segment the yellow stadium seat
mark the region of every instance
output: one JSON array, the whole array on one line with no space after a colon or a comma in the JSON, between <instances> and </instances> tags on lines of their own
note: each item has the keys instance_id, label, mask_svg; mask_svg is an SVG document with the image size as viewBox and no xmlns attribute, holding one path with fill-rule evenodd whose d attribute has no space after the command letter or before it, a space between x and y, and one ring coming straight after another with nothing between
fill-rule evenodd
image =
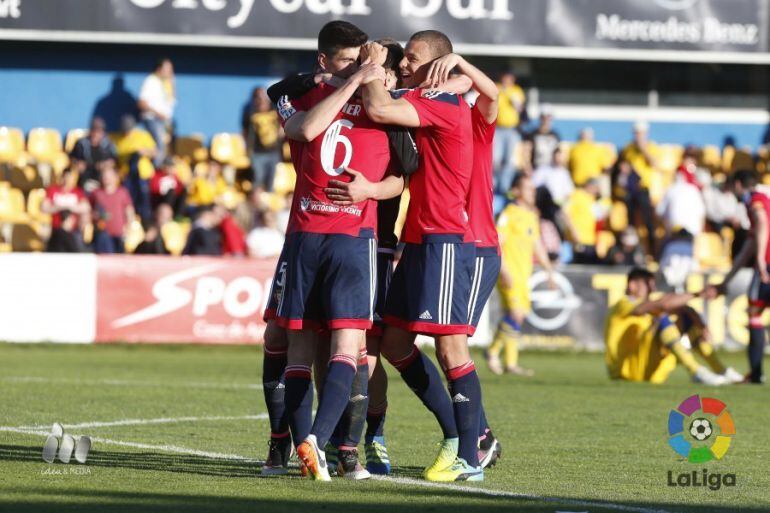
<instances>
[{"instance_id":1,"label":"yellow stadium seat","mask_svg":"<svg viewBox=\"0 0 770 513\"><path fill-rule=\"evenodd\" d=\"M721 157L719 148L713 145L707 145L701 148L699 164L700 165L709 169L713 172L721 171L722 166L721 163Z\"/></svg>"},{"instance_id":2,"label":"yellow stadium seat","mask_svg":"<svg viewBox=\"0 0 770 513\"><path fill-rule=\"evenodd\" d=\"M193 172L191 166L185 159L176 157L174 159L174 172L177 177L185 186L189 184L192 180L193 176Z\"/></svg>"},{"instance_id":3,"label":"yellow stadium seat","mask_svg":"<svg viewBox=\"0 0 770 513\"><path fill-rule=\"evenodd\" d=\"M186 243L187 238L191 228L190 223L181 223L172 221L162 226L161 233L164 243L167 249L171 254L176 256L181 255Z\"/></svg>"},{"instance_id":4,"label":"yellow stadium seat","mask_svg":"<svg viewBox=\"0 0 770 513\"><path fill-rule=\"evenodd\" d=\"M41 188L36 188L29 192L27 200L27 213L31 219L46 223L50 223L51 219L51 216L41 211L41 205L46 196L46 190Z\"/></svg>"},{"instance_id":5,"label":"yellow stadium seat","mask_svg":"<svg viewBox=\"0 0 770 513\"><path fill-rule=\"evenodd\" d=\"M683 146L674 144L665 144L659 146L659 153L657 161L657 168L666 173L673 173L678 168L681 163L684 152Z\"/></svg>"},{"instance_id":6,"label":"yellow stadium seat","mask_svg":"<svg viewBox=\"0 0 770 513\"><path fill-rule=\"evenodd\" d=\"M294 190L296 183L296 173L292 164L290 163L281 162L277 165L273 181L273 191L279 194L284 195Z\"/></svg>"},{"instance_id":7,"label":"yellow stadium seat","mask_svg":"<svg viewBox=\"0 0 770 513\"><path fill-rule=\"evenodd\" d=\"M609 222L611 230L615 232L621 232L626 229L629 223L629 217L627 208L624 202L616 201L611 206L609 214Z\"/></svg>"},{"instance_id":8,"label":"yellow stadium seat","mask_svg":"<svg viewBox=\"0 0 770 513\"><path fill-rule=\"evenodd\" d=\"M26 220L27 216L25 212L25 202L23 194L20 190L10 187L0 188L0 221L17 222Z\"/></svg>"},{"instance_id":9,"label":"yellow stadium seat","mask_svg":"<svg viewBox=\"0 0 770 513\"><path fill-rule=\"evenodd\" d=\"M217 201L226 207L229 211L235 209L237 205L245 201L245 197L244 194L235 190L230 187L228 187L221 195Z\"/></svg>"},{"instance_id":10,"label":"yellow stadium seat","mask_svg":"<svg viewBox=\"0 0 770 513\"><path fill-rule=\"evenodd\" d=\"M24 151L24 136L21 130L17 128L8 127L4 126L0 126L0 163L11 163L15 164L23 157Z\"/></svg>"},{"instance_id":11,"label":"yellow stadium seat","mask_svg":"<svg viewBox=\"0 0 770 513\"><path fill-rule=\"evenodd\" d=\"M605 258L610 249L615 245L616 241L615 235L610 231L606 230L602 230L597 233L596 248L596 253L599 258Z\"/></svg>"},{"instance_id":12,"label":"yellow stadium seat","mask_svg":"<svg viewBox=\"0 0 770 513\"><path fill-rule=\"evenodd\" d=\"M718 234L711 232L704 232L695 236L694 243L694 254L695 258L703 268L716 268L729 267L730 263L724 244L721 238Z\"/></svg>"},{"instance_id":13,"label":"yellow stadium seat","mask_svg":"<svg viewBox=\"0 0 770 513\"><path fill-rule=\"evenodd\" d=\"M224 164L228 164L238 168L243 167L248 167L249 160L246 154L246 145L244 139L240 134L232 133L219 133L213 136L211 143L211 157L216 160Z\"/></svg>"},{"instance_id":14,"label":"yellow stadium seat","mask_svg":"<svg viewBox=\"0 0 770 513\"><path fill-rule=\"evenodd\" d=\"M82 138L87 136L89 132L88 129L80 128L75 128L68 131L65 138L64 150L67 154L71 153L75 146L78 140Z\"/></svg>"},{"instance_id":15,"label":"yellow stadium seat","mask_svg":"<svg viewBox=\"0 0 770 513\"><path fill-rule=\"evenodd\" d=\"M197 161L196 155L200 155L199 150L203 149L205 151L204 141L201 136L193 135L191 136L177 137L174 142L174 155L181 158L185 159L189 164Z\"/></svg>"},{"instance_id":16,"label":"yellow stadium seat","mask_svg":"<svg viewBox=\"0 0 770 513\"><path fill-rule=\"evenodd\" d=\"M50 128L33 128L29 133L27 143L27 151L36 161L51 164L55 163L61 153L63 153L62 139L58 130Z\"/></svg>"},{"instance_id":17,"label":"yellow stadium seat","mask_svg":"<svg viewBox=\"0 0 770 513\"><path fill-rule=\"evenodd\" d=\"M125 238L124 245L125 243L125 249L127 253L133 253L136 248L144 239L145 233L140 221L135 219L130 222Z\"/></svg>"},{"instance_id":18,"label":"yellow stadium seat","mask_svg":"<svg viewBox=\"0 0 770 513\"><path fill-rule=\"evenodd\" d=\"M753 155L749 150L739 149L735 150L731 164L728 169L733 172L740 170L756 170L756 163Z\"/></svg>"},{"instance_id":19,"label":"yellow stadium seat","mask_svg":"<svg viewBox=\"0 0 770 513\"><path fill-rule=\"evenodd\" d=\"M572 147L573 143L568 141L560 141L558 146L562 153L565 159L568 158Z\"/></svg>"},{"instance_id":20,"label":"yellow stadium seat","mask_svg":"<svg viewBox=\"0 0 770 513\"><path fill-rule=\"evenodd\" d=\"M44 248L44 243L38 232L36 225L31 222L19 222L14 224L12 228L11 245L13 251L22 252L27 252L42 251Z\"/></svg>"},{"instance_id":21,"label":"yellow stadium seat","mask_svg":"<svg viewBox=\"0 0 770 513\"><path fill-rule=\"evenodd\" d=\"M596 143L602 150L603 162L603 166L607 168L611 167L616 162L618 153L617 148L613 143L607 142L600 142Z\"/></svg>"},{"instance_id":22,"label":"yellow stadium seat","mask_svg":"<svg viewBox=\"0 0 770 513\"><path fill-rule=\"evenodd\" d=\"M6 243L0 242L0 253L9 253L13 251L13 247L10 243Z\"/></svg>"}]
</instances>

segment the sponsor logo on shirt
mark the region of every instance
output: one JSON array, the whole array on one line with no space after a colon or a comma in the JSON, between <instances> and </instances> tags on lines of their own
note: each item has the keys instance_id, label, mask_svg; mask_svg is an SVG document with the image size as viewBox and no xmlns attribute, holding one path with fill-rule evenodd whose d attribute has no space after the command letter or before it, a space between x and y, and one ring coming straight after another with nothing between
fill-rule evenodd
<instances>
[{"instance_id":1,"label":"sponsor logo on shirt","mask_svg":"<svg viewBox=\"0 0 770 513\"><path fill-rule=\"evenodd\" d=\"M362 210L358 207L352 205L350 206L341 206L332 204L306 197L302 197L300 201L300 207L302 211L306 211L322 213L334 213L332 214L340 213L358 216L359 218L362 214Z\"/></svg>"}]
</instances>

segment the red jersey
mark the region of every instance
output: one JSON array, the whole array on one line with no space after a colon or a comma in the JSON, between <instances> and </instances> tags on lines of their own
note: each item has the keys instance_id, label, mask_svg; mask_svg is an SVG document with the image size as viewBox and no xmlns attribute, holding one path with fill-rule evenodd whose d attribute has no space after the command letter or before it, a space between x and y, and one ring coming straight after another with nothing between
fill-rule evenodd
<instances>
[{"instance_id":1,"label":"red jersey","mask_svg":"<svg viewBox=\"0 0 770 513\"><path fill-rule=\"evenodd\" d=\"M469 217L470 224L477 247L494 247L499 251L498 237L493 210L493 164L492 160L493 144L496 122L488 123L475 105L471 110L473 137L473 158L472 177L468 191L466 207Z\"/></svg>"},{"instance_id":2,"label":"red jersey","mask_svg":"<svg viewBox=\"0 0 770 513\"><path fill-rule=\"evenodd\" d=\"M752 232L756 237L756 221L752 211L754 205L759 205L763 208L768 221L770 221L770 190L760 186L751 195L748 208L750 213L751 227ZM765 262L770 265L770 243L768 243L767 249L765 255Z\"/></svg>"},{"instance_id":3,"label":"red jersey","mask_svg":"<svg viewBox=\"0 0 770 513\"><path fill-rule=\"evenodd\" d=\"M401 96L417 110L421 126L416 131L416 142L420 160L418 169L410 178L410 201L406 217L403 240L408 243L421 243L425 235L446 234L462 235L465 242L472 242L474 238L471 231L465 206L472 172L473 152L467 147L473 140L470 109L465 101L457 95L433 90L414 89Z\"/></svg>"},{"instance_id":4,"label":"red jersey","mask_svg":"<svg viewBox=\"0 0 770 513\"><path fill-rule=\"evenodd\" d=\"M46 189L46 198L50 200L52 204L62 210L71 210L86 198L85 193L78 187L66 191L63 187L57 185L53 185ZM52 228L59 228L62 222L61 217L61 212L57 212L52 215Z\"/></svg>"},{"instance_id":5,"label":"red jersey","mask_svg":"<svg viewBox=\"0 0 770 513\"><path fill-rule=\"evenodd\" d=\"M350 181L350 176L343 174L345 166L363 173L370 182L382 181L390 158L390 148L387 134L381 125L373 122L367 117L360 98L351 98L323 133L311 141L304 143L297 169L297 182L294 194L295 201L287 233L306 232L359 236L363 230L377 232L377 201L368 200L348 206L336 206L329 200L323 190L331 179ZM297 111L307 111L336 90L331 86L321 83L300 98L289 102L285 99L278 112L285 121Z\"/></svg>"}]
</instances>

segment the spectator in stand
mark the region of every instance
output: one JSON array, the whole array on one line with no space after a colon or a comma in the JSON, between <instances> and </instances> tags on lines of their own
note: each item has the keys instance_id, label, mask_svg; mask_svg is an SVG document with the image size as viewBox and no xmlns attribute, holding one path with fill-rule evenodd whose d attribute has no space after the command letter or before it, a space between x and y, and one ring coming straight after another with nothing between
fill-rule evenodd
<instances>
[{"instance_id":1,"label":"spectator in stand","mask_svg":"<svg viewBox=\"0 0 770 513\"><path fill-rule=\"evenodd\" d=\"M259 226L250 231L247 238L247 244L250 257L263 258L277 257L281 252L285 238L283 233L278 227L276 214L272 211L266 210L259 213L260 219Z\"/></svg>"},{"instance_id":2,"label":"spectator in stand","mask_svg":"<svg viewBox=\"0 0 770 513\"><path fill-rule=\"evenodd\" d=\"M610 265L635 266L642 266L646 265L644 252L639 246L639 238L634 228L630 225L621 235L614 246L608 251L607 262Z\"/></svg>"},{"instance_id":3,"label":"spectator in stand","mask_svg":"<svg viewBox=\"0 0 770 513\"><path fill-rule=\"evenodd\" d=\"M170 254L165 244L162 234L162 228L167 224L173 221L173 210L167 203L160 203L155 210L154 219L144 227L145 235L143 242L138 245L134 252L136 254L159 254L163 255Z\"/></svg>"},{"instance_id":4,"label":"spectator in stand","mask_svg":"<svg viewBox=\"0 0 770 513\"><path fill-rule=\"evenodd\" d=\"M258 186L271 192L276 166L281 161L282 138L282 132L277 113L264 88L254 88L250 105L244 111L242 122L243 135L247 145L247 149L251 157L252 179L253 186Z\"/></svg>"},{"instance_id":5,"label":"spectator in stand","mask_svg":"<svg viewBox=\"0 0 770 513\"><path fill-rule=\"evenodd\" d=\"M570 196L574 190L574 184L569 172L565 166L565 157L563 152L558 146L553 150L551 161L547 164L536 168L532 177L533 183L536 188L544 187L548 189L553 200L557 205L563 205Z\"/></svg>"},{"instance_id":6,"label":"spectator in stand","mask_svg":"<svg viewBox=\"0 0 770 513\"><path fill-rule=\"evenodd\" d=\"M165 165L157 170L150 181L149 187L150 193L150 202L154 211L162 204L170 206L175 216L181 216L184 212L185 207L186 191L184 185L176 174L173 161L170 159L166 159Z\"/></svg>"},{"instance_id":7,"label":"spectator in stand","mask_svg":"<svg viewBox=\"0 0 770 513\"><path fill-rule=\"evenodd\" d=\"M501 75L498 85L499 94L498 101L498 111L497 124L494 137L494 162L496 191L501 194L508 193L515 171L515 158L517 145L520 143L521 137L519 130L525 115L526 96L522 88L517 84L515 75L511 72L506 72Z\"/></svg>"},{"instance_id":8,"label":"spectator in stand","mask_svg":"<svg viewBox=\"0 0 770 513\"><path fill-rule=\"evenodd\" d=\"M203 255L218 256L222 255L222 236L219 225L222 220L210 204L199 208L197 212L197 217L189 234L185 247L183 251L183 255Z\"/></svg>"},{"instance_id":9,"label":"spectator in stand","mask_svg":"<svg viewBox=\"0 0 770 513\"><path fill-rule=\"evenodd\" d=\"M120 185L119 176L113 161L107 161L110 163L101 169L101 187L92 193L91 198L93 217L95 227L94 238L94 249L96 253L125 253L124 241L127 229L134 218L135 213L130 196L126 188Z\"/></svg>"},{"instance_id":10,"label":"spectator in stand","mask_svg":"<svg viewBox=\"0 0 770 513\"><path fill-rule=\"evenodd\" d=\"M160 167L164 161L167 153L167 147L173 126L173 117L176 104L175 76L172 61L167 58L162 58L157 62L153 72L145 78L140 91L138 105L143 123L155 141L157 148L154 160L155 167Z\"/></svg>"},{"instance_id":11,"label":"spectator in stand","mask_svg":"<svg viewBox=\"0 0 770 513\"><path fill-rule=\"evenodd\" d=\"M643 187L641 177L627 160L621 157L616 163L611 174L612 192L613 198L624 202L627 208L630 223L635 226L644 225L647 231L648 251L649 255L656 255L656 249L654 212L647 189Z\"/></svg>"},{"instance_id":12,"label":"spectator in stand","mask_svg":"<svg viewBox=\"0 0 770 513\"><path fill-rule=\"evenodd\" d=\"M573 181L577 186L581 186L590 180L600 177L603 174L608 163L605 151L599 145L594 142L594 131L590 128L585 128L580 131L579 140L572 146L569 156L569 167Z\"/></svg>"},{"instance_id":13,"label":"spectator in stand","mask_svg":"<svg viewBox=\"0 0 770 513\"><path fill-rule=\"evenodd\" d=\"M216 205L214 209L216 216L219 221L219 228L221 232L222 248L221 254L231 256L238 256L242 257L247 255L247 246L244 233L230 213L223 205Z\"/></svg>"},{"instance_id":14,"label":"spectator in stand","mask_svg":"<svg viewBox=\"0 0 770 513\"><path fill-rule=\"evenodd\" d=\"M211 206L226 192L228 187L222 175L222 167L220 163L212 159L207 164L206 172L204 176L197 176L190 185L187 202L189 207L188 210L191 214L191 217L195 217L195 211L201 207Z\"/></svg>"},{"instance_id":15,"label":"spectator in stand","mask_svg":"<svg viewBox=\"0 0 770 513\"><path fill-rule=\"evenodd\" d=\"M706 217L706 207L700 189L689 180L687 175L683 173L677 173L673 184L669 187L657 208L657 214L663 221L669 236L682 228L692 237L696 236L702 232Z\"/></svg>"},{"instance_id":16,"label":"spectator in stand","mask_svg":"<svg viewBox=\"0 0 770 513\"><path fill-rule=\"evenodd\" d=\"M719 232L725 227L729 227L737 232L741 230L748 230L750 227L750 222L746 208L744 203L738 200L732 190L732 181L730 177L722 177L720 181L703 187L703 193L706 210L706 219L713 231Z\"/></svg>"},{"instance_id":17,"label":"spectator in stand","mask_svg":"<svg viewBox=\"0 0 770 513\"><path fill-rule=\"evenodd\" d=\"M152 161L157 153L157 147L152 137L147 131L137 127L134 117L130 115L124 115L121 119L121 130L116 140L117 155L120 173L124 183L131 196L135 208L143 223L151 222L152 210L150 199L149 181L156 174Z\"/></svg>"},{"instance_id":18,"label":"spectator in stand","mask_svg":"<svg viewBox=\"0 0 770 513\"><path fill-rule=\"evenodd\" d=\"M46 188L46 195L41 205L42 212L50 214L52 221L52 231L47 247L47 252L81 252L85 250L81 228L81 216L87 216L90 211L90 205L84 192L77 185L78 175L72 168L65 168L60 176L58 184Z\"/></svg>"},{"instance_id":19,"label":"spectator in stand","mask_svg":"<svg viewBox=\"0 0 770 513\"><path fill-rule=\"evenodd\" d=\"M548 104L542 104L540 110L540 121L539 125L536 129L525 136L526 145L530 156L530 166L533 171L540 167L549 165L552 160L554 152L560 144L560 138L557 132L552 129L553 118L552 107Z\"/></svg>"},{"instance_id":20,"label":"spectator in stand","mask_svg":"<svg viewBox=\"0 0 770 513\"><path fill-rule=\"evenodd\" d=\"M105 121L99 117L94 117L91 122L88 135L77 141L70 155L72 167L79 173L79 186L89 193L99 187L99 172L97 163L110 159L114 159L118 156L115 147L107 136Z\"/></svg>"},{"instance_id":21,"label":"spectator in stand","mask_svg":"<svg viewBox=\"0 0 770 513\"><path fill-rule=\"evenodd\" d=\"M597 222L606 217L606 210L598 200L600 196L599 184L597 178L591 178L583 186L575 189L564 207L565 214L569 219L574 233L573 263L580 264L594 264L599 262L596 251L596 243L597 239L596 228Z\"/></svg>"},{"instance_id":22,"label":"spectator in stand","mask_svg":"<svg viewBox=\"0 0 770 513\"><path fill-rule=\"evenodd\" d=\"M244 233L249 233L255 228L261 227L263 218L262 214L265 210L269 210L269 207L264 200L265 191L260 187L256 187L250 191L245 201L239 203L236 207L233 215Z\"/></svg>"},{"instance_id":23,"label":"spectator in stand","mask_svg":"<svg viewBox=\"0 0 770 513\"><path fill-rule=\"evenodd\" d=\"M657 172L657 168L659 152L657 145L648 139L649 125L645 122L636 122L633 129L633 140L621 151L621 159L628 162L640 179L639 187L628 198L628 213L638 212L643 223L647 227L648 249L650 255L657 255L657 248L654 230L653 208L650 200L649 189L652 182L653 174Z\"/></svg>"}]
</instances>

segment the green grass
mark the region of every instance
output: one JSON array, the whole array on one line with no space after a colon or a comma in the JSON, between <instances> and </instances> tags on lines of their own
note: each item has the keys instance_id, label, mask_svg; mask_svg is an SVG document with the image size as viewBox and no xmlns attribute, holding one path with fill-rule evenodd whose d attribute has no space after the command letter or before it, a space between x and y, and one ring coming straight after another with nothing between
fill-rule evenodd
<instances>
[{"instance_id":1,"label":"green grass","mask_svg":"<svg viewBox=\"0 0 770 513\"><path fill-rule=\"evenodd\" d=\"M767 443L770 421L767 388L744 386L706 390L690 383L681 369L663 386L608 382L600 354L560 353L524 353L522 362L538 371L534 379L492 376L484 369L481 374L489 420L503 444L503 458L478 488L526 494L521 497L474 493L466 489L430 488L419 483L386 481L314 483L297 477L262 479L256 463L95 442L87 466L44 463L40 458L44 435L0 431L0 511L114 512L293 511L373 511L377 512L460 511L467 513L514 510L533 511L611 511L613 507L649 508L670 511L770 511L770 450ZM256 415L265 411L261 390L247 385L260 383L261 351L256 347L0 345L0 426L67 424L126 419ZM86 428L78 431L93 437L153 445L168 445L260 459L266 454L266 420L229 420ZM700 391L727 402L738 431L724 460L699 466L680 461L667 445L667 412L687 396ZM436 423L396 375L392 374L386 432L396 476L418 480L420 469L432 459L439 433ZM736 473L738 486L713 491L706 488L675 488L667 486L667 474L705 469L711 472ZM744 354L724 356L738 368L744 368Z\"/></svg>"}]
</instances>

